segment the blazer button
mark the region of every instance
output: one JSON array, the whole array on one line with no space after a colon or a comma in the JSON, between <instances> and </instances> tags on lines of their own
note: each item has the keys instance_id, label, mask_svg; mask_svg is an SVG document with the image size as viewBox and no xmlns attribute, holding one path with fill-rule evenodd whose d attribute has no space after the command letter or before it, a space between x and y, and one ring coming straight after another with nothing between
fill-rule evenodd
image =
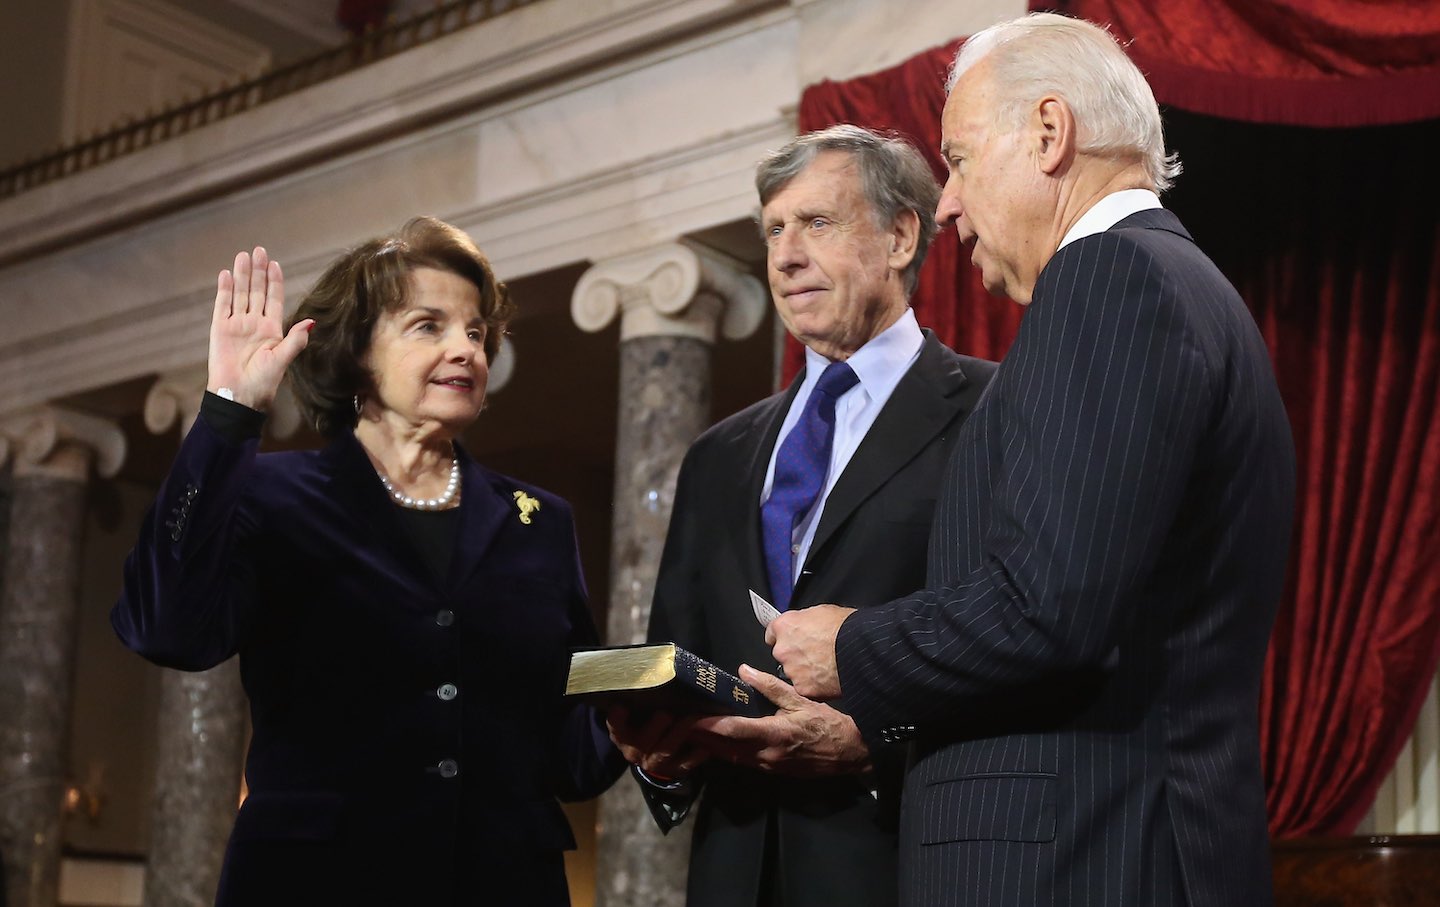
<instances>
[{"instance_id":1,"label":"blazer button","mask_svg":"<svg viewBox=\"0 0 1440 907\"><path fill-rule=\"evenodd\" d=\"M448 609L442 609L435 614L435 624L441 627L448 627L454 624L455 619L455 615L453 611Z\"/></svg>"},{"instance_id":2,"label":"blazer button","mask_svg":"<svg viewBox=\"0 0 1440 907\"><path fill-rule=\"evenodd\" d=\"M450 683L446 683L437 688L436 694L441 700L448 701L455 699L458 694L458 690L456 686Z\"/></svg>"},{"instance_id":3,"label":"blazer button","mask_svg":"<svg viewBox=\"0 0 1440 907\"><path fill-rule=\"evenodd\" d=\"M459 770L458 761L451 759L443 759L436 767L441 778L448 779L455 778L458 774Z\"/></svg>"}]
</instances>

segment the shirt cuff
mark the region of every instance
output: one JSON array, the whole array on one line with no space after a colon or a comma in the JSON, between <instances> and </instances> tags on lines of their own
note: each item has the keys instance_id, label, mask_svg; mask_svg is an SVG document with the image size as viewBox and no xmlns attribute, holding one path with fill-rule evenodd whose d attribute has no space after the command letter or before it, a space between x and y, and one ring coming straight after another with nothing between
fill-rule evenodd
<instances>
[{"instance_id":1,"label":"shirt cuff","mask_svg":"<svg viewBox=\"0 0 1440 907\"><path fill-rule=\"evenodd\" d=\"M638 778L645 784L659 790L668 791L682 791L689 788L690 782L685 779L663 780L646 772L639 765L631 764L632 769Z\"/></svg>"}]
</instances>

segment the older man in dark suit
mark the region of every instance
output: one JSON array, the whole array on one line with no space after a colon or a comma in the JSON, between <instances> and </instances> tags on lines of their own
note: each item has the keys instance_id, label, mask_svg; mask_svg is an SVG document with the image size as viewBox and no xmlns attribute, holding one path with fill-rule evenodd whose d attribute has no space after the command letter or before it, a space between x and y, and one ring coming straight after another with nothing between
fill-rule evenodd
<instances>
[{"instance_id":1,"label":"older man in dark suit","mask_svg":"<svg viewBox=\"0 0 1440 907\"><path fill-rule=\"evenodd\" d=\"M1106 31L1075 19L1038 14L986 29L959 51L942 120L943 152L951 171L936 218L957 227L990 289L1029 307L1019 335L961 436L938 505L926 589L877 608L822 606L781 616L769 629L774 653L801 694L843 698L865 739L912 737L901 829L901 896L908 906L1080 904L1211 907L1264 907L1272 898L1256 712L1261 670L1286 563L1295 485L1293 443L1265 345L1243 301L1158 197L1180 168L1164 151L1158 108L1142 76ZM733 719L712 723L714 732L742 733Z\"/></svg>"},{"instance_id":2,"label":"older man in dark suit","mask_svg":"<svg viewBox=\"0 0 1440 907\"><path fill-rule=\"evenodd\" d=\"M786 328L807 347L805 372L786 390L716 425L694 443L682 467L652 610L651 639L673 640L732 672L742 663L773 665L747 594L755 589L781 608L800 609L843 593L858 607L885 602L924 581L924 551L940 477L961 424L976 402L995 364L955 354L919 328L907 303L935 228L932 213L939 189L925 160L909 144L854 127L838 127L801 137L763 162L757 175L772 294ZM897 902L895 812L900 765L874 767L863 745L851 746L836 762L781 765L784 778L715 760L696 767L707 753L685 746L685 723L671 730L665 718L645 735L617 728L630 756L650 771L641 781L653 803L664 799L679 817L703 785L691 861L688 903L693 907L881 907ZM859 741L850 717L833 708L805 701L784 687L776 722L795 732ZM817 764L828 777L801 777Z\"/></svg>"}]
</instances>

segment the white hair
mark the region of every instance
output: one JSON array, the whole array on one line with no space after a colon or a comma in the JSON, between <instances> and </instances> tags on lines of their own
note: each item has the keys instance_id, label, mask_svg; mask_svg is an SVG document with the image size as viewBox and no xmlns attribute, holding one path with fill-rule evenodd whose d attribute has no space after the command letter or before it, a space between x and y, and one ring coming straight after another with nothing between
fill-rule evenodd
<instances>
[{"instance_id":1,"label":"white hair","mask_svg":"<svg viewBox=\"0 0 1440 907\"><path fill-rule=\"evenodd\" d=\"M997 126L1018 128L1026 114L1028 105L1049 94L1066 101L1076 119L1078 151L1101 156L1134 156L1140 158L1156 193L1167 190L1181 171L1178 155L1165 153L1162 122L1155 97L1144 76L1106 29L1084 20L1051 13L1034 13L985 28L967 40L957 53L946 84L947 97L963 74L984 59L992 66L993 83L999 98L996 112Z\"/></svg>"}]
</instances>

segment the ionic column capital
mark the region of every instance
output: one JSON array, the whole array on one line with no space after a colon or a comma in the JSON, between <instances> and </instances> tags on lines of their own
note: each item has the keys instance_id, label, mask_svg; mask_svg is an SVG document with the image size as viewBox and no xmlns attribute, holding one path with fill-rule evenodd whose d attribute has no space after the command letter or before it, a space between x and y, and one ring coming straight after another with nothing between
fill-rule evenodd
<instances>
[{"instance_id":1,"label":"ionic column capital","mask_svg":"<svg viewBox=\"0 0 1440 907\"><path fill-rule=\"evenodd\" d=\"M144 423L152 434L163 434L179 421L182 437L190 431L199 412L208 380L207 365L199 364L159 375L147 393L144 404ZM297 405L287 383L282 383L268 412L265 428L272 437L288 438L299 429L302 419Z\"/></svg>"},{"instance_id":2,"label":"ionic column capital","mask_svg":"<svg viewBox=\"0 0 1440 907\"><path fill-rule=\"evenodd\" d=\"M143 412L145 426L153 434L163 434L179 421L183 434L188 434L198 414L208 378L207 367L203 364L181 369L159 375L145 396Z\"/></svg>"},{"instance_id":3,"label":"ionic column capital","mask_svg":"<svg viewBox=\"0 0 1440 907\"><path fill-rule=\"evenodd\" d=\"M513 376L516 365L516 352L509 336L502 336L498 348L497 353L493 360L489 362L489 373L486 392L488 396L500 392L509 382Z\"/></svg>"},{"instance_id":4,"label":"ionic column capital","mask_svg":"<svg viewBox=\"0 0 1440 907\"><path fill-rule=\"evenodd\" d=\"M604 329L619 313L621 317L621 340L658 335L693 337L713 345L717 331L728 339L741 339L752 334L762 321L769 303L766 289L738 262L716 251L692 244L675 242L595 263L580 279L572 295L572 316L579 327L592 332Z\"/></svg>"},{"instance_id":5,"label":"ionic column capital","mask_svg":"<svg viewBox=\"0 0 1440 907\"><path fill-rule=\"evenodd\" d=\"M13 457L16 476L39 475L79 481L85 480L92 460L101 477L110 477L118 472L125 459L126 443L123 432L110 420L54 406L41 406L0 417L0 466Z\"/></svg>"}]
</instances>

